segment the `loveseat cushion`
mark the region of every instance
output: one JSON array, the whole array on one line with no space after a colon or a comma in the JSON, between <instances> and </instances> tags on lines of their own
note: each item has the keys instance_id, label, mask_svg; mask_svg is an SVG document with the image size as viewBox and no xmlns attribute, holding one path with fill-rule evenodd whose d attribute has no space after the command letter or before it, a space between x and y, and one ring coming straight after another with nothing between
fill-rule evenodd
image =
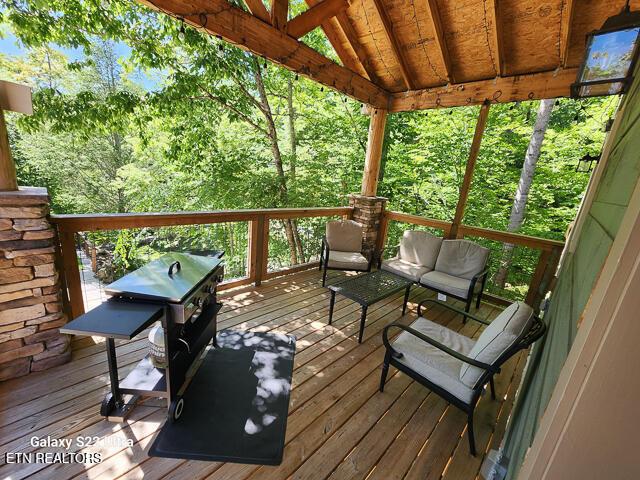
<instances>
[{"instance_id":1,"label":"loveseat cushion","mask_svg":"<svg viewBox=\"0 0 640 480\"><path fill-rule=\"evenodd\" d=\"M463 383L458 376L463 362L427 343L407 332L403 331L392 343L394 350L403 354L397 361L403 364L433 383L443 388L466 403L470 403L473 390ZM411 324L412 328L462 354L467 355L475 345L473 340L445 327L421 317Z\"/></svg>"},{"instance_id":2,"label":"loveseat cushion","mask_svg":"<svg viewBox=\"0 0 640 480\"><path fill-rule=\"evenodd\" d=\"M442 242L442 238L437 237L425 231L416 231L406 230L401 241L399 251L399 258L407 262L428 268L428 270L433 270L439 253Z\"/></svg>"},{"instance_id":3,"label":"loveseat cushion","mask_svg":"<svg viewBox=\"0 0 640 480\"><path fill-rule=\"evenodd\" d=\"M486 265L489 253L489 249L467 240L443 240L435 266L436 271L448 274L452 276L466 279L470 279L477 274L483 271Z\"/></svg>"},{"instance_id":4,"label":"loveseat cushion","mask_svg":"<svg viewBox=\"0 0 640 480\"><path fill-rule=\"evenodd\" d=\"M347 252L330 250L327 265L330 268L348 269L357 270L367 270L369 263L367 259L361 253L353 252Z\"/></svg>"},{"instance_id":5,"label":"loveseat cushion","mask_svg":"<svg viewBox=\"0 0 640 480\"><path fill-rule=\"evenodd\" d=\"M382 261L381 269L385 270L413 281L418 282L422 275L428 272L430 268L411 263L397 257Z\"/></svg>"},{"instance_id":6,"label":"loveseat cushion","mask_svg":"<svg viewBox=\"0 0 640 480\"><path fill-rule=\"evenodd\" d=\"M523 302L516 302L509 306L494 319L484 330L469 353L469 357L487 364L492 364L524 334L529 330L534 320L534 313L532 308ZM460 371L460 380L469 387L473 387L485 370L464 363Z\"/></svg>"},{"instance_id":7,"label":"loveseat cushion","mask_svg":"<svg viewBox=\"0 0 640 480\"><path fill-rule=\"evenodd\" d=\"M344 252L356 252L360 253L362 249L363 233L362 225L352 220L345 221L331 221L326 224L326 237L329 249Z\"/></svg>"},{"instance_id":8,"label":"loveseat cushion","mask_svg":"<svg viewBox=\"0 0 640 480\"><path fill-rule=\"evenodd\" d=\"M440 271L433 271L423 274L420 278L420 284L451 295L466 299L468 295L468 292L471 280L454 276ZM482 283L477 281L474 293L479 291Z\"/></svg>"}]
</instances>

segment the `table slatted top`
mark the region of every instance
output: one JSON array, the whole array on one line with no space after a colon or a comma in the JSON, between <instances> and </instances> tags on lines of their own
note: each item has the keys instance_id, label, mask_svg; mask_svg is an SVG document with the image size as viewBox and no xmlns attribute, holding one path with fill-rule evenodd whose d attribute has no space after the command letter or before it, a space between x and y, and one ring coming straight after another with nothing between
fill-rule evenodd
<instances>
[{"instance_id":1,"label":"table slatted top","mask_svg":"<svg viewBox=\"0 0 640 480\"><path fill-rule=\"evenodd\" d=\"M405 278L383 270L363 274L343 281L337 284L327 286L330 290L334 291L363 305L371 305L393 294L405 289L413 283L411 280Z\"/></svg>"}]
</instances>

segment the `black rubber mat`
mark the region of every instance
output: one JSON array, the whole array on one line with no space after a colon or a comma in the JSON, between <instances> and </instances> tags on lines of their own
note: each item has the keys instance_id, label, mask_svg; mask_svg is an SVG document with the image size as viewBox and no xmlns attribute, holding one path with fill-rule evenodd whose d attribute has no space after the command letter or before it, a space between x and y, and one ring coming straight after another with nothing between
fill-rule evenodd
<instances>
[{"instance_id":1,"label":"black rubber mat","mask_svg":"<svg viewBox=\"0 0 640 480\"><path fill-rule=\"evenodd\" d=\"M218 333L217 342L220 348L210 350L184 394L184 409L180 419L172 423L167 421L156 436L149 450L149 456L197 460L254 464L277 465L282 462L295 350L295 339L287 335L224 330Z\"/></svg>"}]
</instances>

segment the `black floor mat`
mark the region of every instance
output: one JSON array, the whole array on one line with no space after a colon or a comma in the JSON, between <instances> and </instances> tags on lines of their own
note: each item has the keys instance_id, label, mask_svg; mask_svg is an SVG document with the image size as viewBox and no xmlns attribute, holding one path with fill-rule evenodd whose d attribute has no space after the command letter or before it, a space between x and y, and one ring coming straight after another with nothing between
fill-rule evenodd
<instances>
[{"instance_id":1,"label":"black floor mat","mask_svg":"<svg viewBox=\"0 0 640 480\"><path fill-rule=\"evenodd\" d=\"M184 395L184 410L179 420L173 423L167 421L156 436L149 450L149 455L155 457L256 464L277 465L282 462L295 349L295 339L287 335L224 330L218 333L217 340L219 348L209 351Z\"/></svg>"}]
</instances>

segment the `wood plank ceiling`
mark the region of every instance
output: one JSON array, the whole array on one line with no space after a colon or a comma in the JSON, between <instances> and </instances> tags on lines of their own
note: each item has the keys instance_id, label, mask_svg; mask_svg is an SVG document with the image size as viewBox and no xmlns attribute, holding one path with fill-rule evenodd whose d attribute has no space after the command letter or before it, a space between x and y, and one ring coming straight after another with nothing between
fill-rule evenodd
<instances>
[{"instance_id":1,"label":"wood plank ceiling","mask_svg":"<svg viewBox=\"0 0 640 480\"><path fill-rule=\"evenodd\" d=\"M245 0L247 13L225 0L139 0L144 3L222 37L244 48L374 107L397 111L479 104L486 100L501 102L567 96L584 53L586 34L601 26L605 19L620 12L626 0L401 0L304 0L310 9L289 21L287 0L274 0L267 6L260 0ZM316 28L321 28L342 62L340 66L304 45L299 37ZM631 0L631 10L640 10L640 0Z\"/></svg>"}]
</instances>

